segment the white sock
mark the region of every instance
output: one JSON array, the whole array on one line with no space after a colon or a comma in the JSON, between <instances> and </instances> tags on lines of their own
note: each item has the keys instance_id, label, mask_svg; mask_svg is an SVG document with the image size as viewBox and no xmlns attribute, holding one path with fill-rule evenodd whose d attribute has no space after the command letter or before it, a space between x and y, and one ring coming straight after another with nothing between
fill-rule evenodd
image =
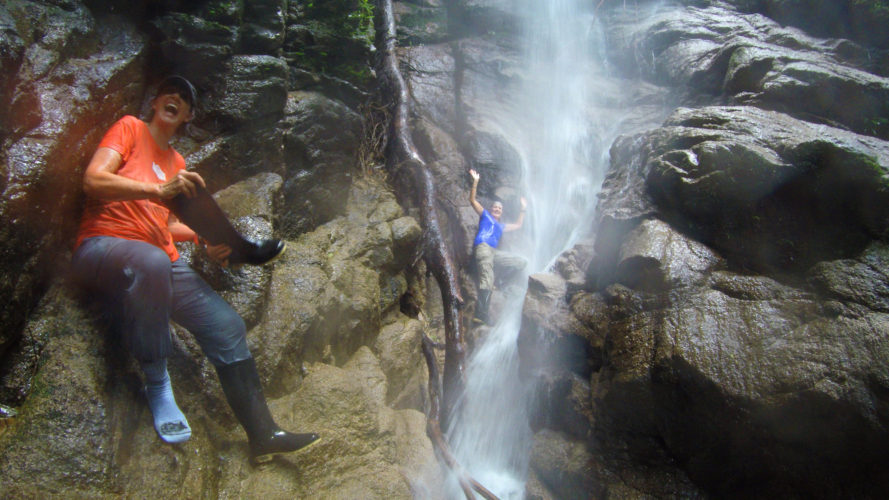
<instances>
[{"instance_id":1,"label":"white sock","mask_svg":"<svg viewBox=\"0 0 889 500\"><path fill-rule=\"evenodd\" d=\"M153 362L142 362L141 365L146 378L145 392L153 417L155 429L162 440L169 443L180 443L188 440L191 435L191 430L184 415L177 405L172 389L171 382L166 367L166 359L161 359Z\"/></svg>"}]
</instances>

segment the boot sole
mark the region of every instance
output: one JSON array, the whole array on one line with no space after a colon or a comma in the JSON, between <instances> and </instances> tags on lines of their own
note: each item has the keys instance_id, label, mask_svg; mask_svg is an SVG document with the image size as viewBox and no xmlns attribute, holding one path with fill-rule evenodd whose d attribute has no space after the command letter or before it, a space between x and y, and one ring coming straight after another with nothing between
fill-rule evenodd
<instances>
[{"instance_id":1,"label":"boot sole","mask_svg":"<svg viewBox=\"0 0 889 500\"><path fill-rule=\"evenodd\" d=\"M280 258L286 251L288 246L287 247L287 243L282 241L282 247L280 251L262 265L268 264L273 262Z\"/></svg>"},{"instance_id":2,"label":"boot sole","mask_svg":"<svg viewBox=\"0 0 889 500\"><path fill-rule=\"evenodd\" d=\"M275 456L288 454L301 452L310 448L311 448L319 442L321 441L320 436L319 438L305 446L291 451L274 452L252 457L252 461L255 465L259 465L266 464L273 460Z\"/></svg>"}]
</instances>

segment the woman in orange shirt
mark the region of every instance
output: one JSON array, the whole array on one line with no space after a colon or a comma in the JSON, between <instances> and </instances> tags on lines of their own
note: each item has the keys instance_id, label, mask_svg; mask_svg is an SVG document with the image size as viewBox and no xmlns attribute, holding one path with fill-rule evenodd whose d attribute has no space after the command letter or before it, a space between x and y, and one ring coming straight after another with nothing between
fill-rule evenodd
<instances>
[{"instance_id":1,"label":"woman in orange shirt","mask_svg":"<svg viewBox=\"0 0 889 500\"><path fill-rule=\"evenodd\" d=\"M187 420L176 404L165 362L173 349L169 324L172 319L193 334L216 369L227 400L248 436L252 461L269 461L276 454L298 450L318 440L315 433L296 434L281 430L274 422L266 404L256 366L246 342L246 329L242 318L179 256L173 241L200 241L195 231L178 220L167 205L175 200L177 206L187 206L187 199L198 199L207 204L205 184L199 173L186 171L183 157L168 144L179 127L192 119L197 91L184 77L172 76L163 81L151 103L152 113L147 123L132 116L122 117L105 135L84 174L83 185L87 198L72 262L77 281L100 295L115 319L114 326L141 365L146 379L145 391L159 437L169 443L185 442L192 435ZM218 243L206 247L212 259L226 265L238 243ZM283 252L283 242L274 241L271 258ZM207 223L189 215L199 228Z\"/></svg>"}]
</instances>

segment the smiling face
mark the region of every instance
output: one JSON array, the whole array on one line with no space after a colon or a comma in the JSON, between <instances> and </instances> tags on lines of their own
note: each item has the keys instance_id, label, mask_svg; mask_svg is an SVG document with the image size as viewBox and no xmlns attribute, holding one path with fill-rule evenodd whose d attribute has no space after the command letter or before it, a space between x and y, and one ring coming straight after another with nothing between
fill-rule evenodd
<instances>
[{"instance_id":1,"label":"smiling face","mask_svg":"<svg viewBox=\"0 0 889 500\"><path fill-rule=\"evenodd\" d=\"M152 105L153 115L151 121L164 126L174 128L178 128L181 124L191 120L193 116L191 107L185 99L177 92L161 94L154 98Z\"/></svg>"},{"instance_id":2,"label":"smiling face","mask_svg":"<svg viewBox=\"0 0 889 500\"><path fill-rule=\"evenodd\" d=\"M495 219L499 220L502 214L503 210L503 208L502 203L498 202L494 202L491 207L490 213Z\"/></svg>"}]
</instances>

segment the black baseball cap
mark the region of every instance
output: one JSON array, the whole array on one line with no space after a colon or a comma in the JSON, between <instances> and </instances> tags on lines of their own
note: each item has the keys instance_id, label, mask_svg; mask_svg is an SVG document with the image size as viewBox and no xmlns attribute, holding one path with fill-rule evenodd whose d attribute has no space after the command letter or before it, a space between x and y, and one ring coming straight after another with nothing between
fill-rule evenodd
<instances>
[{"instance_id":1,"label":"black baseball cap","mask_svg":"<svg viewBox=\"0 0 889 500\"><path fill-rule=\"evenodd\" d=\"M167 94L177 93L180 97L188 103L193 111L197 103L197 92L194 86L184 77L176 75L172 75L165 78L158 87L155 97Z\"/></svg>"}]
</instances>

